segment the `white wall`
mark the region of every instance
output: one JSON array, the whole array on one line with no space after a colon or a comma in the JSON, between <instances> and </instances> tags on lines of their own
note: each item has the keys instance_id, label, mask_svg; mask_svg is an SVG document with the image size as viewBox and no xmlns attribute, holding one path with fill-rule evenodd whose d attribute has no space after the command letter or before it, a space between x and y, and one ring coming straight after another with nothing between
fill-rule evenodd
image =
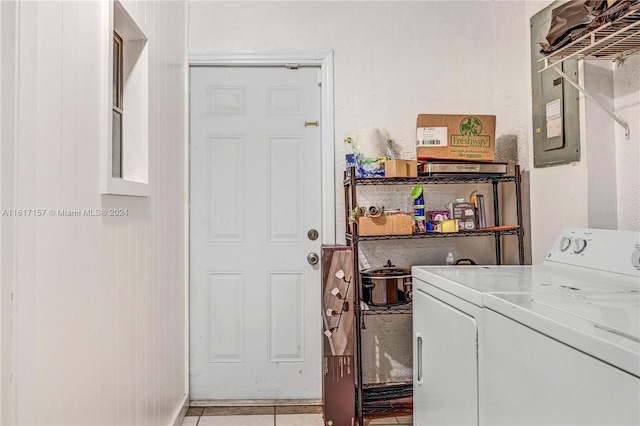
<instances>
[{"instance_id":1,"label":"white wall","mask_svg":"<svg viewBox=\"0 0 640 426\"><path fill-rule=\"evenodd\" d=\"M617 191L611 190L617 187L616 171L615 122L594 102L583 98L580 102L584 146L582 159L586 166L587 174L586 186L587 190L587 227L594 228L617 229ZM582 76L583 83L586 90L597 95L601 102L612 110L614 109L614 100L613 63L609 61L583 61L579 71Z\"/></svg>"},{"instance_id":2,"label":"white wall","mask_svg":"<svg viewBox=\"0 0 640 426\"><path fill-rule=\"evenodd\" d=\"M638 230L639 204L638 147L638 57L632 58L618 70L602 70L600 65L587 69L586 84L595 87L601 98L615 106L631 125L632 141L625 141L619 130L592 105L582 100L582 160L574 164L541 169L533 169L531 128L530 17L552 2L546 1L432 1L410 2L397 1L375 2L344 1L290 2L231 2L190 0L189 53L333 49L335 53L335 110L336 182L341 182L344 165L343 137L347 131L363 127L385 128L401 146L403 157L414 158L414 133L416 116L420 113L484 113L497 115L497 136L513 135L517 136L519 164L526 170L530 170L532 263L541 262L559 230L566 226L604 226ZM443 262L443 253L452 248L458 257L488 255L489 249L481 253L467 241L454 247L442 242L414 246L412 250L396 251L387 245L372 248L367 252L376 260L391 256L408 264ZM406 376L399 354L382 373L382 379L397 379ZM344 233L342 186L336 185L338 241ZM599 166L598 158L606 141L616 148L615 155L607 155L607 163L614 171L606 171ZM390 340L401 341L405 339L392 330ZM614 202L613 219L607 208ZM400 324L395 330L405 330L408 324ZM455 195L444 190L443 199ZM381 331L375 338L387 339Z\"/></svg>"},{"instance_id":3,"label":"white wall","mask_svg":"<svg viewBox=\"0 0 640 426\"><path fill-rule=\"evenodd\" d=\"M617 181L617 197L618 229L640 231L640 96L640 55L634 55L614 71L614 104L616 112L622 116L630 126L631 136L629 140L625 139L622 128L615 125L615 146Z\"/></svg>"},{"instance_id":4,"label":"white wall","mask_svg":"<svg viewBox=\"0 0 640 426\"><path fill-rule=\"evenodd\" d=\"M580 69L581 78L586 89L604 103L610 105L631 127L631 140L626 140L622 129L592 102L581 95L580 103L581 127L581 161L572 164L546 168L533 168L532 157L529 166L531 170L531 212L532 262L536 264L542 261L561 229L569 226L629 230L640 230L640 175L637 168L640 163L640 58L636 55L617 68L610 62L592 61L583 63ZM521 27L528 27L530 17L551 3L550 1L526 1L526 18ZM532 152L532 138L527 149ZM530 37L527 30L527 45ZM531 115L531 105L527 113Z\"/></svg>"},{"instance_id":5,"label":"white wall","mask_svg":"<svg viewBox=\"0 0 640 426\"><path fill-rule=\"evenodd\" d=\"M189 53L334 49L335 105L336 182L341 183L344 166L344 135L351 130L366 127L385 128L400 146L404 158L415 158L415 134L416 118L419 113L469 113L498 115L497 135L516 135L525 161L527 126L526 105L522 101L528 94L525 80L527 50L513 48L525 44L525 35L520 26L525 13L521 2L428 1L418 2L389 1L385 2L314 1L306 2L248 2L190 1ZM338 184L336 190L337 237L340 241L344 233L342 185Z\"/></svg>"},{"instance_id":6,"label":"white wall","mask_svg":"<svg viewBox=\"0 0 640 426\"><path fill-rule=\"evenodd\" d=\"M15 42L16 38L15 29L15 1L2 1L0 5L0 72L0 208L10 207L13 196L13 189L5 182L10 182L13 174L13 169L8 159L13 157L14 121L15 107L14 101L15 53ZM0 424L5 424L13 398L11 390L12 383L11 378L13 355L11 340L13 324L13 317L11 297L13 276L13 256L11 248L11 243L13 239L13 230L11 226L7 226L7 222L0 215L0 343L0 409Z\"/></svg>"},{"instance_id":7,"label":"white wall","mask_svg":"<svg viewBox=\"0 0 640 426\"><path fill-rule=\"evenodd\" d=\"M249 2L189 1L189 53L258 51L262 52L330 49L334 51L335 103L335 147L337 240L344 241L344 212L342 178L344 167L344 135L351 130L366 127L385 128L400 146L403 158L415 158L415 131L417 115L421 113L465 113L498 115L496 135L516 135L522 164L528 164L526 146L529 117L526 113L528 91L526 34L521 26L525 10L522 2L427 1L417 2L390 1L380 2L337 1L285 2L272 1ZM390 318L369 318L365 335L365 381L395 381L411 379L410 316ZM444 263L447 251L453 251L456 257L470 257L482 263L493 262L493 243L491 239L439 239L439 241L370 244L362 248L373 266L380 266L390 258L400 266ZM439 208L459 196L468 197L474 187L441 187L429 194L427 204Z\"/></svg>"},{"instance_id":8,"label":"white wall","mask_svg":"<svg viewBox=\"0 0 640 426\"><path fill-rule=\"evenodd\" d=\"M5 130L5 80L2 86L2 209L44 209L43 217L2 215L2 291L3 303L2 424L44 424L172 424L186 400L187 386L185 234L185 87L186 5L182 2L127 2L127 6L152 29L150 44L150 198L100 195L100 145L105 139L105 114L111 114L107 103L109 41L113 36L108 24L109 2L18 2L17 7L17 66L15 108L17 118L14 136ZM127 208L127 215L119 217L65 217L54 210L104 209ZM4 333L6 293L13 293L11 338ZM2 44L3 72L13 53ZM11 18L5 15L4 1L2 13L3 32ZM5 347L11 350L13 363L5 363ZM5 387L5 377L12 374L12 382Z\"/></svg>"},{"instance_id":9,"label":"white wall","mask_svg":"<svg viewBox=\"0 0 640 426\"><path fill-rule=\"evenodd\" d=\"M539 169L533 169L531 128L529 30L529 18L552 2L545 0L521 2L430 1L414 2L240 2L190 1L189 52L260 51L328 49L335 50L335 79L336 179L340 183L343 166L343 137L347 131L362 127L384 127L401 146L404 157L413 156L415 118L418 113L439 112L467 112L497 114L497 136L513 134L518 138L519 163L531 172L531 237L533 263L541 262L560 229L566 226L602 227L627 230L640 229L640 215L637 132L638 122L638 57L633 57L617 69L610 64L584 67L584 82L601 100L614 106L631 126L631 140L626 142L620 128L588 100L581 99L581 161L573 164ZM337 184L337 236L342 236L342 188ZM615 152L602 149L608 140Z\"/></svg>"}]
</instances>

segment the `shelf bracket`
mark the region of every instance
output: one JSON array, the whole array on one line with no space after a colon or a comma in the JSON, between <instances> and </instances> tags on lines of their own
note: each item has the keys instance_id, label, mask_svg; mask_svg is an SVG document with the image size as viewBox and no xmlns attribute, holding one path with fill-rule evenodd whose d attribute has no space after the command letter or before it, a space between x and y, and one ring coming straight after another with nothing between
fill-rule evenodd
<instances>
[{"instance_id":1,"label":"shelf bracket","mask_svg":"<svg viewBox=\"0 0 640 426\"><path fill-rule=\"evenodd\" d=\"M612 111L603 103L588 92L581 86L577 83L572 80L569 76L559 69L557 65L550 66L561 76L563 77L566 82L570 84L575 88L587 98L593 102L598 106L608 115L615 121L624 128L625 132L625 137L628 141L630 138L630 129L628 124L618 115Z\"/></svg>"}]
</instances>

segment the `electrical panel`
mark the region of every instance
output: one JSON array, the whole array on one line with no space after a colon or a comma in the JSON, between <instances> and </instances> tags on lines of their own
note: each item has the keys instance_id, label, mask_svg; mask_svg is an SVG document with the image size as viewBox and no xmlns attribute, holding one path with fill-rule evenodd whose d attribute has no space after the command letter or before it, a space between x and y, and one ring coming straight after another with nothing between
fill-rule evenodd
<instances>
[{"instance_id":1,"label":"electrical panel","mask_svg":"<svg viewBox=\"0 0 640 426\"><path fill-rule=\"evenodd\" d=\"M543 67L543 63L538 61L544 56L540 53L540 43L544 41L549 30L552 16L552 10L565 1L556 1L532 17L530 21L531 27L531 58L533 129L533 145L534 167L548 167L578 161L580 157L579 92L553 69L537 72ZM567 60L558 65L559 69L578 82L578 67L577 60Z\"/></svg>"}]
</instances>

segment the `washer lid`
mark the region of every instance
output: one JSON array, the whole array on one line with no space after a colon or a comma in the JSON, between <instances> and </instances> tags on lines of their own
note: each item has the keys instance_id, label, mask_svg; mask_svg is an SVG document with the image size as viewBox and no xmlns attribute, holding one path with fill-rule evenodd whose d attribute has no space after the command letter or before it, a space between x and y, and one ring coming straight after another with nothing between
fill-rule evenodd
<instances>
[{"instance_id":1,"label":"washer lid","mask_svg":"<svg viewBox=\"0 0 640 426\"><path fill-rule=\"evenodd\" d=\"M482 292L541 293L572 293L576 291L601 292L638 292L640 285L637 278L625 275L548 262L539 265L529 266L415 266L411 270L415 279L413 284L415 288L421 289L421 283L428 283L478 306L484 306Z\"/></svg>"},{"instance_id":2,"label":"washer lid","mask_svg":"<svg viewBox=\"0 0 640 426\"><path fill-rule=\"evenodd\" d=\"M484 303L486 307L542 333L567 344L630 373L640 377L640 292L608 292L558 291L554 293L510 293L492 292L484 295Z\"/></svg>"}]
</instances>

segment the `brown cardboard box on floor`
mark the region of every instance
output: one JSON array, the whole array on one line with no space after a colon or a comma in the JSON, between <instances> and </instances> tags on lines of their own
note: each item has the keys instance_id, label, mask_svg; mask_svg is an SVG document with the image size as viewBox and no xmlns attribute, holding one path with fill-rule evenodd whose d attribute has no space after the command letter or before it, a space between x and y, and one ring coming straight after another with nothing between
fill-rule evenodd
<instances>
[{"instance_id":1,"label":"brown cardboard box on floor","mask_svg":"<svg viewBox=\"0 0 640 426\"><path fill-rule=\"evenodd\" d=\"M325 423L331 421L335 426L344 425L353 425L355 421L355 412L354 335L355 319L351 302L354 298L354 285L349 283L353 274L352 252L350 247L344 246L330 246L322 245L322 312L324 328L323 339L323 412ZM343 272L345 280L338 279L336 274L339 270ZM343 299L338 298L333 292L338 289ZM350 301L345 306L345 301Z\"/></svg>"},{"instance_id":2,"label":"brown cardboard box on floor","mask_svg":"<svg viewBox=\"0 0 640 426\"><path fill-rule=\"evenodd\" d=\"M458 115L436 114L418 114L416 130L417 142L417 160L432 160L436 159L451 160L477 161L490 162L494 160L495 152L495 133L496 117L492 115Z\"/></svg>"}]
</instances>

